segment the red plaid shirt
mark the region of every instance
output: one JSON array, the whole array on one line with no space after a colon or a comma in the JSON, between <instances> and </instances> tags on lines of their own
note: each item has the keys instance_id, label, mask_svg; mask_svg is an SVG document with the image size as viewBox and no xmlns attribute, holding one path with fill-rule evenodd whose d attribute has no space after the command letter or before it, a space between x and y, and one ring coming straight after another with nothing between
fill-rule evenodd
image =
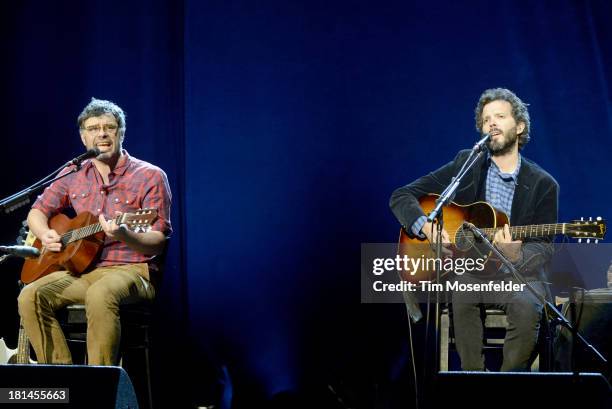
<instances>
[{"instance_id":1,"label":"red plaid shirt","mask_svg":"<svg viewBox=\"0 0 612 409\"><path fill-rule=\"evenodd\" d=\"M162 232L166 237L170 236L172 229L170 221L171 194L166 174L163 170L149 163L132 157L124 149L122 157L115 168L109 175L109 184L105 185L100 174L91 160L84 162L80 170L54 182L38 198L33 206L50 218L66 208L72 207L77 214L87 211L97 216L101 213L108 219L115 217L115 210L123 213L132 212L142 208L153 208L158 210L158 217L152 226L152 230ZM148 256L132 250L124 243L107 237L99 260L96 266L103 266L132 263L148 263L152 267L156 267L152 256ZM71 166L62 170L61 174L71 170Z\"/></svg>"}]
</instances>

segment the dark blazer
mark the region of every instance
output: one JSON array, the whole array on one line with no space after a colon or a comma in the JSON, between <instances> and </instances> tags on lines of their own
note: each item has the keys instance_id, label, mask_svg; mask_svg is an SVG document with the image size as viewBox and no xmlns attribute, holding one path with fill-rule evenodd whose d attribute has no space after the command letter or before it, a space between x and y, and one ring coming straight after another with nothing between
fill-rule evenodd
<instances>
[{"instance_id":1,"label":"dark blazer","mask_svg":"<svg viewBox=\"0 0 612 409\"><path fill-rule=\"evenodd\" d=\"M533 162L523 156L513 198L510 225L544 224L557 223L558 215L558 201L559 185L553 177ZM390 201L391 210L409 235L413 235L410 226L424 213L419 205L418 198L429 193L435 193L440 194L459 170L469 155L470 150L464 150L459 152L455 159L438 169L393 192ZM487 171L489 164L487 159L483 156L465 177L459 187L454 201L461 204L466 204L485 200ZM529 266L525 269L527 275L536 275L544 279L542 266L549 261L552 254L552 238L531 238L524 240L523 248L524 262L528 262Z\"/></svg>"}]
</instances>

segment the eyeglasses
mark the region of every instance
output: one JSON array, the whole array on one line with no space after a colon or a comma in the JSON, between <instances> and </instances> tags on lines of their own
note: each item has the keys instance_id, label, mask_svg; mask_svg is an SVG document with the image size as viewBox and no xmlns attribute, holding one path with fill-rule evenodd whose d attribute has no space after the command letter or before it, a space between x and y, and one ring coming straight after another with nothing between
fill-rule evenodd
<instances>
[{"instance_id":1,"label":"eyeglasses","mask_svg":"<svg viewBox=\"0 0 612 409\"><path fill-rule=\"evenodd\" d=\"M116 133L118 129L118 125L114 124L106 124L102 126L98 125L90 126L83 128L89 133L95 134L97 133L101 130L110 134L112 134Z\"/></svg>"}]
</instances>

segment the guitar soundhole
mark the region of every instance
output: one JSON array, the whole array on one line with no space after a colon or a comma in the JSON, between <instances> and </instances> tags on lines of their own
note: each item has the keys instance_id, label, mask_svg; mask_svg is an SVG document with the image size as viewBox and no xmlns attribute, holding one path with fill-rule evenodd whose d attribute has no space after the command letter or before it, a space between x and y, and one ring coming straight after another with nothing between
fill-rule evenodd
<instances>
[{"instance_id":1,"label":"guitar soundhole","mask_svg":"<svg viewBox=\"0 0 612 409\"><path fill-rule=\"evenodd\" d=\"M474 234L466 227L462 225L457 231L455 235L455 245L459 251L466 251L470 249L474 246L476 240Z\"/></svg>"}]
</instances>

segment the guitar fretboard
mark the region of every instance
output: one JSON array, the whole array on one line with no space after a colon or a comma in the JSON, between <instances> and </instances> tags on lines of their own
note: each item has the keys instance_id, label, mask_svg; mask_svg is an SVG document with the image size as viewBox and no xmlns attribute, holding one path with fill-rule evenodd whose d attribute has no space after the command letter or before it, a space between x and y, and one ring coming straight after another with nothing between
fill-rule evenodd
<instances>
[{"instance_id":1,"label":"guitar fretboard","mask_svg":"<svg viewBox=\"0 0 612 409\"><path fill-rule=\"evenodd\" d=\"M23 319L21 319L19 332L18 337L18 347L16 357L16 362L19 364L29 364L30 357L29 340L27 336L23 327Z\"/></svg>"},{"instance_id":2,"label":"guitar fretboard","mask_svg":"<svg viewBox=\"0 0 612 409\"><path fill-rule=\"evenodd\" d=\"M513 238L514 239L518 239L530 237L542 237L553 236L559 234L565 234L566 230L566 223L559 223L555 224L548 224L536 225L518 226L510 227L510 232ZM500 228L484 228L480 230L491 239Z\"/></svg>"},{"instance_id":3,"label":"guitar fretboard","mask_svg":"<svg viewBox=\"0 0 612 409\"><path fill-rule=\"evenodd\" d=\"M103 230L100 223L97 223L84 227L72 230L62 235L61 241L64 246L68 244L82 239L89 236L97 233Z\"/></svg>"}]
</instances>

